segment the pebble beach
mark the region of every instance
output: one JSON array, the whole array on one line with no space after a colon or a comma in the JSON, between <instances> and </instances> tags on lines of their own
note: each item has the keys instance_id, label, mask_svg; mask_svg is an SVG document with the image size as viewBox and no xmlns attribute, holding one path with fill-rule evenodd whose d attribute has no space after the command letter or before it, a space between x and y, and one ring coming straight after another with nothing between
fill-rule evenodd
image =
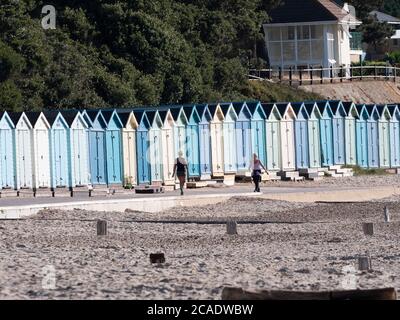
<instances>
[{"instance_id":1,"label":"pebble beach","mask_svg":"<svg viewBox=\"0 0 400 320\"><path fill-rule=\"evenodd\" d=\"M298 203L270 200L259 197L236 197L222 203L198 207L179 207L158 213L139 212L130 207L124 212L108 212L45 210L36 215L20 220L0 220L0 299L220 299L224 286L240 287L252 291L273 289L308 291L395 287L400 290L400 199L394 196L389 198L359 203ZM329 179L316 183L304 183L304 187L317 184L358 185L400 185L398 176L382 176ZM371 256L372 271L358 271L358 256ZM107 221L108 232L107 236L97 236L96 223L99 218ZM165 253L165 264L150 264L149 253ZM226 235L226 223L229 219L237 221L238 235ZM363 235L362 222L374 222L374 236ZM384 207L389 209L391 220L389 224L384 221Z\"/></svg>"}]
</instances>

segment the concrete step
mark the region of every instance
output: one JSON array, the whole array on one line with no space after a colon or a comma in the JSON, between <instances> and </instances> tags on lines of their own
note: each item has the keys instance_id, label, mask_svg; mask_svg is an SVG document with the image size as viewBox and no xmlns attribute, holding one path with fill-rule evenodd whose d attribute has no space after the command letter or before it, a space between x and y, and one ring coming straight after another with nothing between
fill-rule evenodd
<instances>
[{"instance_id":1,"label":"concrete step","mask_svg":"<svg viewBox=\"0 0 400 320\"><path fill-rule=\"evenodd\" d=\"M333 166L329 166L329 170L332 171L339 170L343 167L340 165L331 165Z\"/></svg>"},{"instance_id":2,"label":"concrete step","mask_svg":"<svg viewBox=\"0 0 400 320\"><path fill-rule=\"evenodd\" d=\"M34 197L52 197L53 195L53 193L51 189L49 188L40 188L33 191L33 193Z\"/></svg>"},{"instance_id":3,"label":"concrete step","mask_svg":"<svg viewBox=\"0 0 400 320\"><path fill-rule=\"evenodd\" d=\"M317 173L301 174L301 176L305 177L303 178L310 180L308 179L312 179L320 177L318 172Z\"/></svg>"},{"instance_id":4,"label":"concrete step","mask_svg":"<svg viewBox=\"0 0 400 320\"><path fill-rule=\"evenodd\" d=\"M317 176L319 177L310 178L306 179L308 180L316 182L318 181L322 181L323 179L323 177L321 177Z\"/></svg>"},{"instance_id":5,"label":"concrete step","mask_svg":"<svg viewBox=\"0 0 400 320\"><path fill-rule=\"evenodd\" d=\"M186 185L187 188L190 189L203 188L208 186L208 182L206 181L196 181L194 182L187 182Z\"/></svg>"},{"instance_id":6,"label":"concrete step","mask_svg":"<svg viewBox=\"0 0 400 320\"><path fill-rule=\"evenodd\" d=\"M53 196L54 197L70 197L72 196L70 188L56 188L52 190Z\"/></svg>"},{"instance_id":7,"label":"concrete step","mask_svg":"<svg viewBox=\"0 0 400 320\"><path fill-rule=\"evenodd\" d=\"M235 184L235 176L237 175L233 174L225 174L224 177L223 183L228 186L234 186Z\"/></svg>"},{"instance_id":8,"label":"concrete step","mask_svg":"<svg viewBox=\"0 0 400 320\"><path fill-rule=\"evenodd\" d=\"M164 187L156 185L147 185L143 186L137 186L135 189L135 193L142 194L146 194L163 193L164 191Z\"/></svg>"},{"instance_id":9,"label":"concrete step","mask_svg":"<svg viewBox=\"0 0 400 320\"><path fill-rule=\"evenodd\" d=\"M294 178L299 177L299 172L297 171L282 171L278 173L278 177L279 176L283 178Z\"/></svg>"},{"instance_id":10,"label":"concrete step","mask_svg":"<svg viewBox=\"0 0 400 320\"><path fill-rule=\"evenodd\" d=\"M0 192L0 198L8 198L17 197L18 195L16 190L12 189L1 189Z\"/></svg>"},{"instance_id":11,"label":"concrete step","mask_svg":"<svg viewBox=\"0 0 400 320\"><path fill-rule=\"evenodd\" d=\"M300 175L314 173L318 174L318 168L304 168L302 169L298 169L298 171Z\"/></svg>"},{"instance_id":12,"label":"concrete step","mask_svg":"<svg viewBox=\"0 0 400 320\"><path fill-rule=\"evenodd\" d=\"M280 180L285 181L304 181L305 179L305 177L303 176L298 176L296 177L282 177L282 179Z\"/></svg>"}]
</instances>

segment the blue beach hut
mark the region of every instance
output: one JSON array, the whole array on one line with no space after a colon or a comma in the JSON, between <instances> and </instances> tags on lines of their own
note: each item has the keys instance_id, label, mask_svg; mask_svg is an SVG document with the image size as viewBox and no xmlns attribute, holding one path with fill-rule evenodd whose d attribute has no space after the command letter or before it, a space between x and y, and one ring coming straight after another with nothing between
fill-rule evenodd
<instances>
[{"instance_id":1,"label":"blue beach hut","mask_svg":"<svg viewBox=\"0 0 400 320\"><path fill-rule=\"evenodd\" d=\"M96 110L85 110L83 114L86 122L89 124L88 138L89 144L89 153L90 175L92 185L107 185L107 176L106 161L107 157L106 152L106 140L105 129L107 126L106 120L104 118L101 112Z\"/></svg>"},{"instance_id":2,"label":"blue beach hut","mask_svg":"<svg viewBox=\"0 0 400 320\"><path fill-rule=\"evenodd\" d=\"M359 116L356 120L356 135L357 157L357 165L363 168L368 168L368 129L367 122L369 118L369 114L364 104L357 104L356 107Z\"/></svg>"},{"instance_id":3,"label":"blue beach hut","mask_svg":"<svg viewBox=\"0 0 400 320\"><path fill-rule=\"evenodd\" d=\"M15 171L14 148L15 144L14 132L15 126L12 120L6 111L2 111L0 114L0 192L5 189L16 190Z\"/></svg>"},{"instance_id":4,"label":"blue beach hut","mask_svg":"<svg viewBox=\"0 0 400 320\"><path fill-rule=\"evenodd\" d=\"M175 158L179 156L178 155L179 151L182 151L185 156L186 154L186 129L188 122L188 120L183 109L183 106L170 106L170 111L173 117L175 122L174 129L175 153Z\"/></svg>"},{"instance_id":5,"label":"blue beach hut","mask_svg":"<svg viewBox=\"0 0 400 320\"><path fill-rule=\"evenodd\" d=\"M144 111L138 111L134 110L134 115L138 122L137 135L136 143L137 143L136 149L137 155L137 171L138 179L137 177L138 184L150 184L151 177L150 174L151 166L150 168L149 151L149 135L150 123L148 117Z\"/></svg>"},{"instance_id":6,"label":"blue beach hut","mask_svg":"<svg viewBox=\"0 0 400 320\"><path fill-rule=\"evenodd\" d=\"M9 115L12 120L15 127L14 135L15 139L15 165L16 187L17 190L24 189L33 189L33 176L32 149L32 125L24 112L9 113Z\"/></svg>"},{"instance_id":7,"label":"blue beach hut","mask_svg":"<svg viewBox=\"0 0 400 320\"><path fill-rule=\"evenodd\" d=\"M237 173L238 166L237 165L237 152L235 123L237 120L237 115L233 107L232 103L221 103L219 104L223 114L223 139L224 161L224 173L230 174Z\"/></svg>"},{"instance_id":8,"label":"blue beach hut","mask_svg":"<svg viewBox=\"0 0 400 320\"><path fill-rule=\"evenodd\" d=\"M331 108L333 116L332 118L333 132L333 163L336 165L345 165L345 123L346 113L343 105L341 101L337 100L335 101L328 101Z\"/></svg>"},{"instance_id":9,"label":"blue beach hut","mask_svg":"<svg viewBox=\"0 0 400 320\"><path fill-rule=\"evenodd\" d=\"M122 129L124 125L121 120L116 110L102 110L101 112L105 121L106 125L105 129L106 147L106 159L107 181L107 185L123 185L123 177L122 169L123 165L122 148Z\"/></svg>"},{"instance_id":10,"label":"blue beach hut","mask_svg":"<svg viewBox=\"0 0 400 320\"><path fill-rule=\"evenodd\" d=\"M379 114L378 125L379 160L379 167L386 168L390 167L390 124L391 116L389 110L386 105L376 105Z\"/></svg>"},{"instance_id":11,"label":"blue beach hut","mask_svg":"<svg viewBox=\"0 0 400 320\"><path fill-rule=\"evenodd\" d=\"M146 110L145 112L150 125L149 130L149 150L150 170L151 184L161 184L163 180L163 173L162 169L163 165L162 152L162 131L163 123L158 111L150 110Z\"/></svg>"},{"instance_id":12,"label":"blue beach hut","mask_svg":"<svg viewBox=\"0 0 400 320\"><path fill-rule=\"evenodd\" d=\"M207 104L199 104L201 105L196 105L197 111L200 117L199 128L199 145L200 153L199 151L200 159L200 174L202 180L210 179L212 171L211 172L212 167L211 156L211 144L210 123L212 119L212 116L209 109Z\"/></svg>"},{"instance_id":13,"label":"blue beach hut","mask_svg":"<svg viewBox=\"0 0 400 320\"><path fill-rule=\"evenodd\" d=\"M91 183L90 178L91 176L89 162L89 149L88 134L89 126L81 112L77 110L62 110L61 113L68 125L68 153L70 158L69 165L69 179L72 189L86 187Z\"/></svg>"},{"instance_id":14,"label":"blue beach hut","mask_svg":"<svg viewBox=\"0 0 400 320\"><path fill-rule=\"evenodd\" d=\"M266 155L267 159L266 164L268 170L272 170L276 171L280 170L281 166L281 126L280 119L281 121L281 116L278 109L274 103L262 103L262 107L266 117L265 123L266 133Z\"/></svg>"},{"instance_id":15,"label":"blue beach hut","mask_svg":"<svg viewBox=\"0 0 400 320\"><path fill-rule=\"evenodd\" d=\"M333 123L332 121L333 117L333 113L331 109L330 105L328 101L317 102L317 105L321 114L320 125L321 150L321 160L322 166L329 166L333 165L334 161L333 148Z\"/></svg>"},{"instance_id":16,"label":"blue beach hut","mask_svg":"<svg viewBox=\"0 0 400 320\"><path fill-rule=\"evenodd\" d=\"M309 116L305 107L304 103L292 103L293 109L296 115L295 124L295 143L296 165L296 169L304 169L309 167L309 157L308 124L308 120Z\"/></svg>"},{"instance_id":17,"label":"blue beach hut","mask_svg":"<svg viewBox=\"0 0 400 320\"><path fill-rule=\"evenodd\" d=\"M62 114L58 111L47 111L43 113L50 125L50 152L51 174L51 188L53 192L60 190L64 190L67 188L71 188L71 182L69 178L70 158L68 154L68 149L69 143L68 136L69 126Z\"/></svg>"},{"instance_id":18,"label":"blue beach hut","mask_svg":"<svg viewBox=\"0 0 400 320\"><path fill-rule=\"evenodd\" d=\"M261 102L257 101L258 102L247 102L247 105L251 113L251 124L252 146L252 152L257 154L259 158L265 166L267 162L266 149L266 128L265 123L266 119L266 115L262 107Z\"/></svg>"},{"instance_id":19,"label":"blue beach hut","mask_svg":"<svg viewBox=\"0 0 400 320\"><path fill-rule=\"evenodd\" d=\"M379 168L379 132L378 123L380 116L375 104L369 104L365 106L369 115L367 122L367 132L368 154L368 168Z\"/></svg>"},{"instance_id":20,"label":"blue beach hut","mask_svg":"<svg viewBox=\"0 0 400 320\"><path fill-rule=\"evenodd\" d=\"M187 105L183 107L185 115L188 120L186 128L186 158L188 162L188 170L190 178L200 178L200 159L199 136L199 123L201 119L197 109L196 105Z\"/></svg>"},{"instance_id":21,"label":"blue beach hut","mask_svg":"<svg viewBox=\"0 0 400 320\"><path fill-rule=\"evenodd\" d=\"M252 145L251 124L252 114L246 102L237 102L232 104L234 110L237 117L235 124L236 140L236 148L237 170L238 174L244 175L248 172L252 155Z\"/></svg>"},{"instance_id":22,"label":"blue beach hut","mask_svg":"<svg viewBox=\"0 0 400 320\"><path fill-rule=\"evenodd\" d=\"M356 146L356 120L359 116L356 106L353 102L343 102L343 106L345 110L346 115L345 120L345 163L348 165L357 165Z\"/></svg>"},{"instance_id":23,"label":"blue beach hut","mask_svg":"<svg viewBox=\"0 0 400 320\"><path fill-rule=\"evenodd\" d=\"M308 127L309 163L310 168L321 168L321 146L320 129L320 125L321 115L320 110L315 102L306 102L304 105L306 109L308 116Z\"/></svg>"},{"instance_id":24,"label":"blue beach hut","mask_svg":"<svg viewBox=\"0 0 400 320\"><path fill-rule=\"evenodd\" d=\"M387 107L389 111L390 115L389 129L390 143L390 167L395 168L400 167L400 131L399 127L400 121L400 112L397 105L388 105Z\"/></svg>"}]
</instances>

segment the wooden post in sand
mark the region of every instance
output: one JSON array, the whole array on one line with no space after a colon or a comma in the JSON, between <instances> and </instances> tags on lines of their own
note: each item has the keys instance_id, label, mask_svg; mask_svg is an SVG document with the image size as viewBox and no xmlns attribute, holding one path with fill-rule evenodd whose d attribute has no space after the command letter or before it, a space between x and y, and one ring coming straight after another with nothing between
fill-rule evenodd
<instances>
[{"instance_id":1,"label":"wooden post in sand","mask_svg":"<svg viewBox=\"0 0 400 320\"><path fill-rule=\"evenodd\" d=\"M107 235L107 221L102 220L98 220L97 223L97 235L100 236Z\"/></svg>"},{"instance_id":2,"label":"wooden post in sand","mask_svg":"<svg viewBox=\"0 0 400 320\"><path fill-rule=\"evenodd\" d=\"M368 256L362 256L358 258L358 266L360 271L368 271L372 269L371 260L372 259Z\"/></svg>"},{"instance_id":3,"label":"wooden post in sand","mask_svg":"<svg viewBox=\"0 0 400 320\"><path fill-rule=\"evenodd\" d=\"M165 263L165 257L164 253L153 253L155 254L150 254L150 261L152 264L156 263L158 264Z\"/></svg>"},{"instance_id":4,"label":"wooden post in sand","mask_svg":"<svg viewBox=\"0 0 400 320\"><path fill-rule=\"evenodd\" d=\"M235 221L228 221L226 227L227 225L227 234L230 235L237 235L237 222Z\"/></svg>"},{"instance_id":5,"label":"wooden post in sand","mask_svg":"<svg viewBox=\"0 0 400 320\"><path fill-rule=\"evenodd\" d=\"M386 223L389 223L390 221L390 215L389 210L387 206L385 206L384 213L384 218Z\"/></svg>"},{"instance_id":6,"label":"wooden post in sand","mask_svg":"<svg viewBox=\"0 0 400 320\"><path fill-rule=\"evenodd\" d=\"M363 230L365 235L367 235L372 236L374 233L374 227L373 223L363 223Z\"/></svg>"}]
</instances>

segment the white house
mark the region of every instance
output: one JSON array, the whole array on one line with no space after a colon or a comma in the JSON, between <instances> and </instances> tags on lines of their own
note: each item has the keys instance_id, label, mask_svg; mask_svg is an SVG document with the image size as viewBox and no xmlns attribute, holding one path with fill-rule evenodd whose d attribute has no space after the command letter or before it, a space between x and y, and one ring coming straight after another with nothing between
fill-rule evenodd
<instances>
[{"instance_id":1,"label":"white house","mask_svg":"<svg viewBox=\"0 0 400 320\"><path fill-rule=\"evenodd\" d=\"M351 30L362 23L355 16L355 11L353 7L346 4L338 4L338 1L328 0L285 0L282 5L269 12L270 19L269 23L263 25L270 66L276 68L280 67L284 69L291 67L296 69L314 67L349 67L352 61L359 61L362 54L361 39L355 44Z\"/></svg>"}]
</instances>

